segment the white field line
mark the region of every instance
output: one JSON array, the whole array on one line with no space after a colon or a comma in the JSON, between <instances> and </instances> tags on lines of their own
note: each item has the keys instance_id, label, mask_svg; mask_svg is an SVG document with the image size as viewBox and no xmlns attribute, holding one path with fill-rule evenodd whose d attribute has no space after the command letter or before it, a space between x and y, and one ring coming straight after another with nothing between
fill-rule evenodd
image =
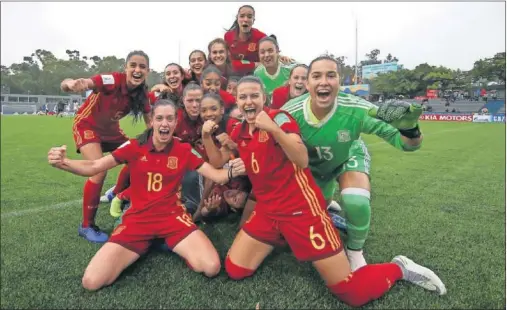
<instances>
[{"instance_id":1,"label":"white field line","mask_svg":"<svg viewBox=\"0 0 507 310\"><path fill-rule=\"evenodd\" d=\"M3 220L5 218L18 217L35 213L45 212L51 210L59 209L81 204L83 199L77 199L79 200L74 200L46 206L9 212L0 215ZM444 130L432 133L424 134L424 136L428 136L439 135L443 133L461 131L472 129L476 129L472 127L464 127L464 128ZM372 143L366 143L366 146L369 147L379 145L389 145L387 142L383 141ZM81 206L79 206L80 210Z\"/></svg>"}]
</instances>

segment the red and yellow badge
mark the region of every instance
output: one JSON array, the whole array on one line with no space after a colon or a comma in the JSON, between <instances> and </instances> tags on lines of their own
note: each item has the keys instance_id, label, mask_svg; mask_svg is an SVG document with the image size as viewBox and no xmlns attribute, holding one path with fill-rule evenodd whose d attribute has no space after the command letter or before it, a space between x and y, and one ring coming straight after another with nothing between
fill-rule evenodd
<instances>
[{"instance_id":1,"label":"red and yellow badge","mask_svg":"<svg viewBox=\"0 0 507 310\"><path fill-rule=\"evenodd\" d=\"M126 225L120 225L112 232L111 236L113 236L117 235L123 231L126 227Z\"/></svg>"},{"instance_id":2,"label":"red and yellow badge","mask_svg":"<svg viewBox=\"0 0 507 310\"><path fill-rule=\"evenodd\" d=\"M93 131L89 130L85 130L84 133L84 139L87 140L95 138L94 133Z\"/></svg>"},{"instance_id":3,"label":"red and yellow badge","mask_svg":"<svg viewBox=\"0 0 507 310\"><path fill-rule=\"evenodd\" d=\"M269 140L269 136L267 132L264 130L260 130L259 135L259 142L263 143Z\"/></svg>"},{"instance_id":4,"label":"red and yellow badge","mask_svg":"<svg viewBox=\"0 0 507 310\"><path fill-rule=\"evenodd\" d=\"M253 52L257 51L256 50L256 43L250 43L248 46L248 51Z\"/></svg>"},{"instance_id":5,"label":"red and yellow badge","mask_svg":"<svg viewBox=\"0 0 507 310\"><path fill-rule=\"evenodd\" d=\"M169 169L177 169L178 165L178 158L173 156L169 156L171 157L168 157L168 161L167 166Z\"/></svg>"}]
</instances>

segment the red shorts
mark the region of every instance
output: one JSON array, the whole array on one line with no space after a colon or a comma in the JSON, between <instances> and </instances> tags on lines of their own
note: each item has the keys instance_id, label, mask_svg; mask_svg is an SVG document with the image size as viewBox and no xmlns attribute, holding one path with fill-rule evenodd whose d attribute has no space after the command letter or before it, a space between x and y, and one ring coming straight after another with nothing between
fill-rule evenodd
<instances>
[{"instance_id":1,"label":"red shorts","mask_svg":"<svg viewBox=\"0 0 507 310\"><path fill-rule=\"evenodd\" d=\"M171 250L181 241L194 231L198 229L196 225L192 222L192 218L187 212L177 212L162 221L151 222L126 221L118 226L112 233L108 241L118 244L141 255L146 252L154 239L163 238Z\"/></svg>"},{"instance_id":2,"label":"red shorts","mask_svg":"<svg viewBox=\"0 0 507 310\"><path fill-rule=\"evenodd\" d=\"M102 132L97 130L93 128L88 124L78 123L73 126L73 134L74 140L76 145L77 153L80 153L80 148L85 145L91 143L100 143L103 152L112 152L128 140L128 138L121 129L114 130L107 132Z\"/></svg>"},{"instance_id":3,"label":"red shorts","mask_svg":"<svg viewBox=\"0 0 507 310\"><path fill-rule=\"evenodd\" d=\"M339 234L328 215L326 210L315 216L308 212L297 215L289 215L284 218L274 218L266 214L254 211L251 216L245 223L242 228L248 235L257 240L275 246L279 246L285 243L283 239L289 244L296 258L300 261L315 261L329 257L341 252L343 247ZM257 204L256 209L263 208Z\"/></svg>"}]
</instances>

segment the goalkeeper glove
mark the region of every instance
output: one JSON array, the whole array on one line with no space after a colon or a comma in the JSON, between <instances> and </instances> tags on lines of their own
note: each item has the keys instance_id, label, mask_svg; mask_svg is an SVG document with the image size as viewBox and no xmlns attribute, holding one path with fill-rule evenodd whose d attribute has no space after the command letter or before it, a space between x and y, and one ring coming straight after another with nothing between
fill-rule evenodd
<instances>
[{"instance_id":1,"label":"goalkeeper glove","mask_svg":"<svg viewBox=\"0 0 507 310\"><path fill-rule=\"evenodd\" d=\"M381 120L393 126L401 131L405 131L409 130L414 129L418 126L418 122L419 118L423 111L421 105L417 104L413 104L403 101L392 101L390 102L386 102L377 107L376 106L369 109L368 114L370 116Z\"/></svg>"},{"instance_id":2,"label":"goalkeeper glove","mask_svg":"<svg viewBox=\"0 0 507 310\"><path fill-rule=\"evenodd\" d=\"M116 218L120 217L122 213L122 209L121 209L123 201L120 198L116 197L115 196L111 202L110 211L111 216L115 218Z\"/></svg>"}]
</instances>

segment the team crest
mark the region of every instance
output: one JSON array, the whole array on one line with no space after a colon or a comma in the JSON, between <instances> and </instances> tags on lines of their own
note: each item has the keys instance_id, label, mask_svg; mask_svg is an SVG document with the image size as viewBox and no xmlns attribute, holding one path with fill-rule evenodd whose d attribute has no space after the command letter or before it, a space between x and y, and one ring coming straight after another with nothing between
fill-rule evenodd
<instances>
[{"instance_id":1,"label":"team crest","mask_svg":"<svg viewBox=\"0 0 507 310\"><path fill-rule=\"evenodd\" d=\"M178 165L178 158L173 156L169 156L171 157L168 157L168 161L167 166L169 169L177 169Z\"/></svg>"},{"instance_id":2,"label":"team crest","mask_svg":"<svg viewBox=\"0 0 507 310\"><path fill-rule=\"evenodd\" d=\"M93 139L94 137L94 132L90 130L85 130L84 133L84 139L89 140L89 139Z\"/></svg>"},{"instance_id":3,"label":"team crest","mask_svg":"<svg viewBox=\"0 0 507 310\"><path fill-rule=\"evenodd\" d=\"M259 142L263 143L269 140L269 137L267 132L263 130L260 130L259 135Z\"/></svg>"},{"instance_id":4,"label":"team crest","mask_svg":"<svg viewBox=\"0 0 507 310\"><path fill-rule=\"evenodd\" d=\"M339 130L337 133L338 137L338 141L341 142L349 142L351 140L350 133L348 130Z\"/></svg>"},{"instance_id":5,"label":"team crest","mask_svg":"<svg viewBox=\"0 0 507 310\"><path fill-rule=\"evenodd\" d=\"M256 50L256 43L250 43L248 46L248 51L253 52L257 51Z\"/></svg>"}]
</instances>

